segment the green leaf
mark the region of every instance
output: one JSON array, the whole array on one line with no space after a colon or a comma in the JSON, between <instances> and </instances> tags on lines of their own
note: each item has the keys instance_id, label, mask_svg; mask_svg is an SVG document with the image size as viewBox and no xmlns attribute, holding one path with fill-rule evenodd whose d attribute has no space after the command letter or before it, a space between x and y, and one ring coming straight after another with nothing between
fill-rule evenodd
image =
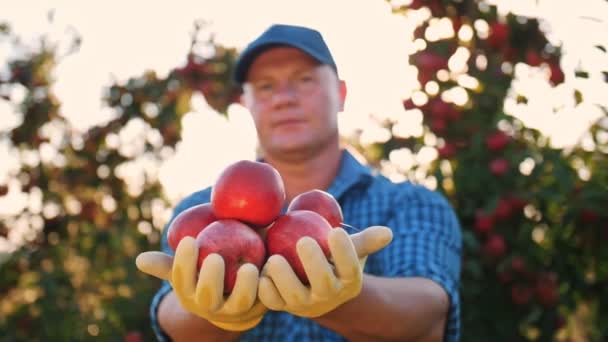
<instances>
[{"instance_id":1,"label":"green leaf","mask_svg":"<svg viewBox=\"0 0 608 342\"><path fill-rule=\"evenodd\" d=\"M541 311L543 310L538 307L534 307L525 318L525 322L532 324L533 323L537 322L541 317L543 312Z\"/></svg>"},{"instance_id":2,"label":"green leaf","mask_svg":"<svg viewBox=\"0 0 608 342\"><path fill-rule=\"evenodd\" d=\"M478 240L473 233L469 230L464 230L462 233L463 243L466 248L475 251L479 249L479 242Z\"/></svg>"},{"instance_id":3,"label":"green leaf","mask_svg":"<svg viewBox=\"0 0 608 342\"><path fill-rule=\"evenodd\" d=\"M574 91L574 95L575 99L577 105L581 103L583 100L583 96L581 92L578 89Z\"/></svg>"},{"instance_id":4,"label":"green leaf","mask_svg":"<svg viewBox=\"0 0 608 342\"><path fill-rule=\"evenodd\" d=\"M526 97L522 95L518 95L516 99L517 104L527 104L528 102L528 101L527 97Z\"/></svg>"},{"instance_id":5,"label":"green leaf","mask_svg":"<svg viewBox=\"0 0 608 342\"><path fill-rule=\"evenodd\" d=\"M482 278L482 273L483 273L480 265L478 261L476 260L470 260L465 263L464 268L474 279L478 279Z\"/></svg>"}]
</instances>

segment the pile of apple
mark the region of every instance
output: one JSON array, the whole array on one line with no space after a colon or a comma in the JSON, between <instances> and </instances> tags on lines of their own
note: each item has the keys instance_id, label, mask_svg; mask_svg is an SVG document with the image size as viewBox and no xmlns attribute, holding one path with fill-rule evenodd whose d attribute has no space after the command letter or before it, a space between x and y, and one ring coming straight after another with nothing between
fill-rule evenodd
<instances>
[{"instance_id":1,"label":"pile of apple","mask_svg":"<svg viewBox=\"0 0 608 342\"><path fill-rule=\"evenodd\" d=\"M242 264L251 263L261 270L268 257L275 254L280 254L288 261L301 281L308 285L308 280L296 250L297 241L304 236L312 237L320 246L326 257L329 257L328 234L332 227L341 227L343 219L341 207L332 195L320 190L312 190L298 195L291 201L284 215L282 211L286 197L283 181L278 171L268 164L260 162L243 160L230 165L222 171L212 189L210 203L199 204L183 211L175 217L168 229L168 244L174 252L182 238L189 236L195 238L199 253L197 264L199 269L207 255L217 253L223 257L225 266L224 293L229 294L235 285L237 271Z\"/></svg>"}]
</instances>

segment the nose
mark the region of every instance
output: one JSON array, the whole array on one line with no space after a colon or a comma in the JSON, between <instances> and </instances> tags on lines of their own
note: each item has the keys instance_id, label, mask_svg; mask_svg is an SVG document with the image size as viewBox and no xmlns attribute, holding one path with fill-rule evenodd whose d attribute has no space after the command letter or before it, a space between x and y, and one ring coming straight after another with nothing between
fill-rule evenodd
<instances>
[{"instance_id":1,"label":"nose","mask_svg":"<svg viewBox=\"0 0 608 342\"><path fill-rule=\"evenodd\" d=\"M290 105L296 102L297 96L297 91L293 85L289 82L285 82L278 86L272 96L272 102L274 106Z\"/></svg>"}]
</instances>

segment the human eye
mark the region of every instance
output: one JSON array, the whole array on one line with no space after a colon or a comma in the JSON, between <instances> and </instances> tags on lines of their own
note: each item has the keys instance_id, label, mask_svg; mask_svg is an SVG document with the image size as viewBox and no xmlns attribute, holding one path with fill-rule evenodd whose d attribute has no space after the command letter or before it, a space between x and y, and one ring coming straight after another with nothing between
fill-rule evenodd
<instances>
[{"instance_id":1,"label":"human eye","mask_svg":"<svg viewBox=\"0 0 608 342\"><path fill-rule=\"evenodd\" d=\"M269 81L260 81L258 82L254 82L252 85L253 92L257 98L266 98L272 95L274 91L275 88L273 83Z\"/></svg>"},{"instance_id":2,"label":"human eye","mask_svg":"<svg viewBox=\"0 0 608 342\"><path fill-rule=\"evenodd\" d=\"M314 81L314 77L311 72L307 72L299 75L298 80L301 82L312 82Z\"/></svg>"},{"instance_id":3,"label":"human eye","mask_svg":"<svg viewBox=\"0 0 608 342\"><path fill-rule=\"evenodd\" d=\"M259 92L270 91L272 90L272 84L269 82L258 82L254 84L254 89Z\"/></svg>"}]
</instances>

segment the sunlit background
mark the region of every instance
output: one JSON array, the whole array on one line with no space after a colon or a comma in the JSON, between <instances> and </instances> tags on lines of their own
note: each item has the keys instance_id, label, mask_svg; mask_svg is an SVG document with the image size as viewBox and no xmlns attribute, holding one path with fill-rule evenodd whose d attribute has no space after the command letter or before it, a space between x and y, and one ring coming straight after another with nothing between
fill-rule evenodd
<instances>
[{"instance_id":1,"label":"sunlit background","mask_svg":"<svg viewBox=\"0 0 608 342\"><path fill-rule=\"evenodd\" d=\"M24 40L25 45L36 45L40 36L48 33L57 41L70 41L64 38L79 35L82 39L81 50L62 59L55 73L55 91L62 105L62 112L79 131L111 119L114 113L101 102L104 87L114 80L123 81L152 68L162 78L172 69L185 63L194 22L203 20L206 26L205 32L212 32L217 42L225 46L241 48L270 24L279 22L312 26L322 31L334 54L341 76L350 88L345 110L340 116L340 132L347 137L359 131L362 145L388 140L392 134L378 124L385 118L399 118L392 133L404 137L422 135L422 115L416 111L404 116L403 100L411 96L416 100L418 87L415 68L408 63L408 56L418 48L411 36L416 23L427 15L423 11L414 16L393 15L391 6L407 2L309 0L305 1L221 1L165 2L131 1L80 2L66 1L23 1L3 6L1 15ZM550 43L563 47L562 67L567 75L581 67L589 73L589 78L568 78L556 88L549 84L547 67L515 66L515 78L510 97L504 102L506 111L545 133L555 147L567 147L586 139L585 133L591 122L603 115L594 104L607 105L608 84L603 82L600 70L608 69L605 54L593 47L599 43L605 45L608 38L608 1L588 0L574 6L568 1L540 0L516 1L490 1L498 4L500 11L540 17ZM175 155L161 168L159 177L172 204L190 193L211 184L221 169L234 160L254 158L256 145L254 128L246 110L238 105L230 107L227 119L211 110L202 96L193 96L192 111L184 119L183 141L178 145ZM390 162L403 169L414 164L432 163L437 154L432 141L427 141L429 146L416 154L392 153ZM10 195L0 198L0 213L18 212L28 201L16 185ZM429 41L456 34L466 37L469 31L453 32L451 24L437 21L426 37ZM18 125L20 117L5 101L0 106L0 129ZM10 155L8 144L0 147L0 181L17 162L17 157ZM136 151L141 128L134 124L124 137ZM19 53L8 41L0 46L0 61ZM466 52L452 58L449 65L452 70L461 67L468 56ZM572 94L575 88L586 93L583 104L577 106ZM453 103L466 103L466 91L451 94ZM24 95L16 87L10 98L17 104ZM517 94L526 94L527 104L516 103ZM484 23L476 23L476 29L483 33ZM428 82L426 91L432 93L433 82ZM214 146L225 146L225 150L217 151Z\"/></svg>"}]
</instances>

